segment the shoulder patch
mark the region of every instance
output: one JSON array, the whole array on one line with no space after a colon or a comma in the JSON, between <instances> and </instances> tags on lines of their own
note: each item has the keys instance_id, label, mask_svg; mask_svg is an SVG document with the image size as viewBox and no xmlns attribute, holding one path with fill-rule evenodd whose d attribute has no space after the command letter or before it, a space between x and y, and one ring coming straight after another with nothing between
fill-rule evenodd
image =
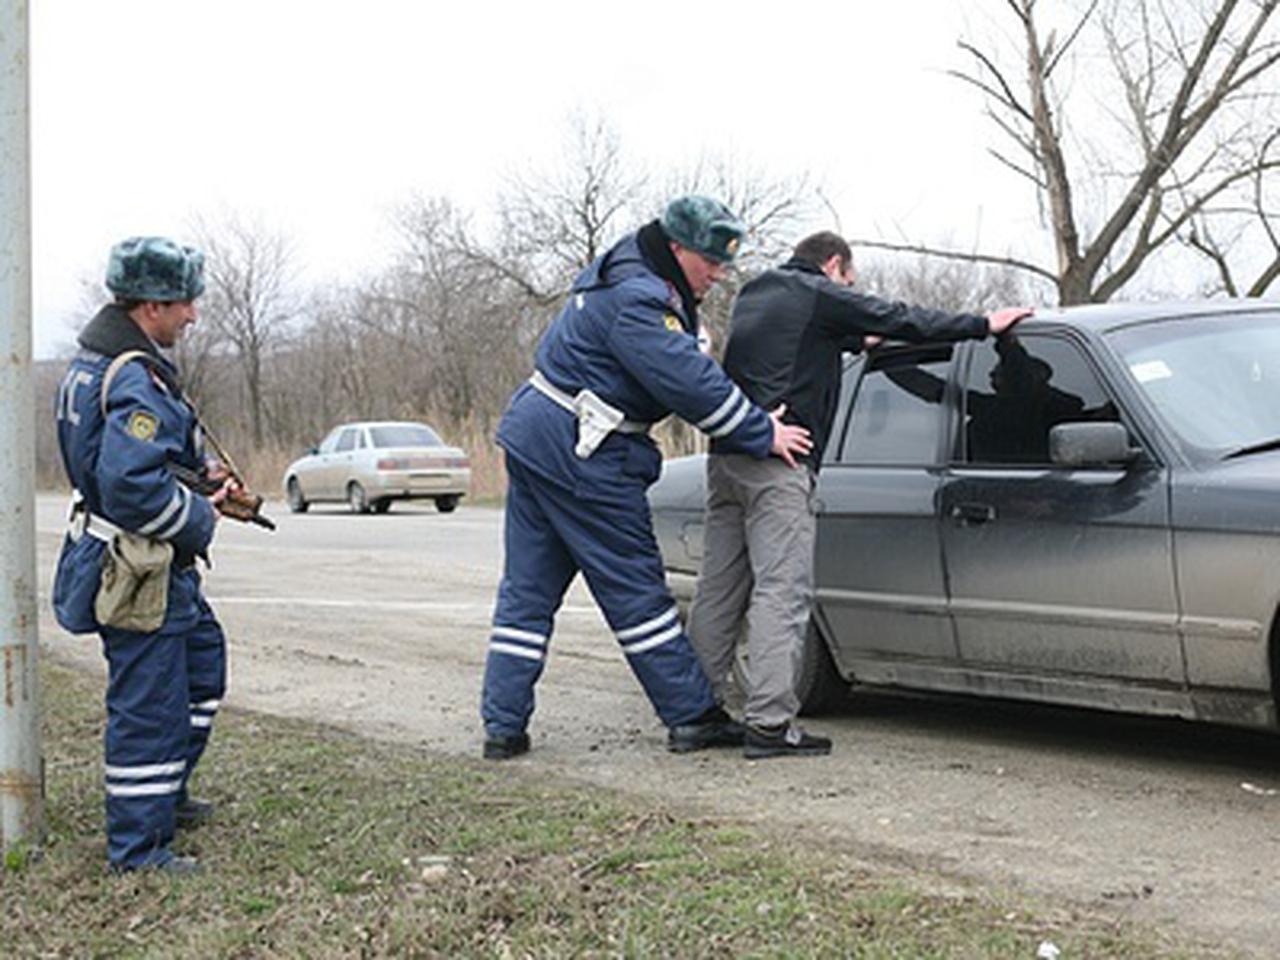
<instances>
[{"instance_id":1,"label":"shoulder patch","mask_svg":"<svg viewBox=\"0 0 1280 960\"><path fill-rule=\"evenodd\" d=\"M678 317L671 313L666 313L663 318L663 323L667 330L678 333L683 331L683 326Z\"/></svg>"},{"instance_id":2,"label":"shoulder patch","mask_svg":"<svg viewBox=\"0 0 1280 960\"><path fill-rule=\"evenodd\" d=\"M138 410L131 415L126 427L127 432L136 439L144 441L150 441L155 437L159 424L158 417L146 411Z\"/></svg>"}]
</instances>

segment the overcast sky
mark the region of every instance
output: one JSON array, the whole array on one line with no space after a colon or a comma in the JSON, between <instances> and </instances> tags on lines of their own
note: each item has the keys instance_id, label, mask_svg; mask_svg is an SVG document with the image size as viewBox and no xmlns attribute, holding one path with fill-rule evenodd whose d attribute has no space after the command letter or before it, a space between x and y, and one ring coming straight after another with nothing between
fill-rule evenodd
<instances>
[{"instance_id":1,"label":"overcast sky","mask_svg":"<svg viewBox=\"0 0 1280 960\"><path fill-rule=\"evenodd\" d=\"M688 3L537 3L440 4L402 0L252 0L32 0L32 109L35 356L50 357L74 339L70 319L81 303L80 278L100 276L110 244L128 235L158 233L188 239L192 215L235 211L290 236L307 281L353 280L378 268L393 247L388 212L412 194L449 195L464 208L483 212L510 173L558 155L573 112L605 116L627 155L653 171L686 166L703 154L727 155L777 177L808 170L824 182L846 234L940 239L1008 245L1029 232L1029 199L984 153L994 134L977 98L944 71L965 64L955 42L965 31L991 31L982 11L995 1L911 0L815 5Z\"/></svg>"}]
</instances>

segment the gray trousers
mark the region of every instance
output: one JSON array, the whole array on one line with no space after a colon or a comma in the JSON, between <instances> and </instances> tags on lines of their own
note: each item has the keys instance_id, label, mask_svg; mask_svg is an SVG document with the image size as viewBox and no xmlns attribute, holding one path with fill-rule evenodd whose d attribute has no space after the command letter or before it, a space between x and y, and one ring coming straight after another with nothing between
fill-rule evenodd
<instances>
[{"instance_id":1,"label":"gray trousers","mask_svg":"<svg viewBox=\"0 0 1280 960\"><path fill-rule=\"evenodd\" d=\"M792 722L799 708L795 686L809 617L813 588L814 545L816 525L813 507L813 476L807 468L791 468L775 457L760 460L744 455L713 454L707 458L707 501L703 561L688 622L687 634L721 704L726 700L737 644L746 625L747 661L744 719L750 724L771 726Z\"/></svg>"}]
</instances>

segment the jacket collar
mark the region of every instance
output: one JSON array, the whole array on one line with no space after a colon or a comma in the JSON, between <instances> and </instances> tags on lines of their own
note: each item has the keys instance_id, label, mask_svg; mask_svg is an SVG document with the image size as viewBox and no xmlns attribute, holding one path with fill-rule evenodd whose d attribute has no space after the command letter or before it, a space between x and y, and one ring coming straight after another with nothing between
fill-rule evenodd
<instances>
[{"instance_id":1,"label":"jacket collar","mask_svg":"<svg viewBox=\"0 0 1280 960\"><path fill-rule=\"evenodd\" d=\"M786 270L790 270L825 276L825 274L820 267L806 260L793 258L782 264L779 269Z\"/></svg>"},{"instance_id":2,"label":"jacket collar","mask_svg":"<svg viewBox=\"0 0 1280 960\"><path fill-rule=\"evenodd\" d=\"M175 394L181 393L176 369L160 352L157 346L122 308L116 304L108 304L100 309L78 337L78 343L83 348L108 357L114 357L131 350L138 350L148 355L150 367L158 373Z\"/></svg>"},{"instance_id":3,"label":"jacket collar","mask_svg":"<svg viewBox=\"0 0 1280 960\"><path fill-rule=\"evenodd\" d=\"M670 239L658 220L654 220L640 229L637 235L637 241L642 258L651 269L674 287L680 297L684 314L688 321L688 332L696 334L698 327L697 308L698 302L670 246Z\"/></svg>"}]
</instances>

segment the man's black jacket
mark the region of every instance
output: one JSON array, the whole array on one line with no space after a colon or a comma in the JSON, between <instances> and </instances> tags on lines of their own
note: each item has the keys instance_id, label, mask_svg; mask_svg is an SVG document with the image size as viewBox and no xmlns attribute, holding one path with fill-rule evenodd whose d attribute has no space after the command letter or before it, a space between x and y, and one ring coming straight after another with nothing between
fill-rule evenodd
<instances>
[{"instance_id":1,"label":"man's black jacket","mask_svg":"<svg viewBox=\"0 0 1280 960\"><path fill-rule=\"evenodd\" d=\"M812 434L813 450L805 460L816 473L831 431L839 394L842 352L861 350L863 335L874 334L884 338L916 342L981 338L988 333L988 321L981 315L952 313L911 306L858 293L829 279L816 265L794 259L746 283L735 302L724 360L726 372L756 404L770 411L780 403L787 405L786 422L806 426ZM730 453L713 442L712 453Z\"/></svg>"}]
</instances>

